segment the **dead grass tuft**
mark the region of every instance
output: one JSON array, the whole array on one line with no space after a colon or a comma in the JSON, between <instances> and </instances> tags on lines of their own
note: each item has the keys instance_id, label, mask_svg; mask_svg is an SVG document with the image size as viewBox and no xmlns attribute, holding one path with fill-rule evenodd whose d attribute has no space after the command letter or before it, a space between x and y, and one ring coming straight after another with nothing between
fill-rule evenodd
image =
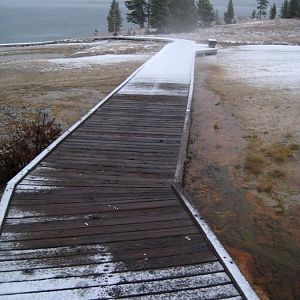
<instances>
[{"instance_id":1,"label":"dead grass tuft","mask_svg":"<svg viewBox=\"0 0 300 300\"><path fill-rule=\"evenodd\" d=\"M220 129L220 126L218 124L214 124L214 129L216 130Z\"/></svg>"},{"instance_id":2,"label":"dead grass tuft","mask_svg":"<svg viewBox=\"0 0 300 300\"><path fill-rule=\"evenodd\" d=\"M274 184L272 180L266 179L261 179L258 184L257 189L258 192L263 193L270 193L268 194L272 193L272 192L274 188Z\"/></svg>"},{"instance_id":3,"label":"dead grass tuft","mask_svg":"<svg viewBox=\"0 0 300 300\"><path fill-rule=\"evenodd\" d=\"M263 150L264 153L270 158L276 162L283 162L285 161L293 155L293 150L292 150L290 145L286 145L281 143L274 143L269 146L265 146Z\"/></svg>"},{"instance_id":4,"label":"dead grass tuft","mask_svg":"<svg viewBox=\"0 0 300 300\"><path fill-rule=\"evenodd\" d=\"M299 151L300 149L300 145L295 143L290 145L290 149L293 151Z\"/></svg>"},{"instance_id":5,"label":"dead grass tuft","mask_svg":"<svg viewBox=\"0 0 300 300\"><path fill-rule=\"evenodd\" d=\"M285 171L278 169L276 169L268 173L268 177L274 179L284 179L286 176L287 175Z\"/></svg>"},{"instance_id":6,"label":"dead grass tuft","mask_svg":"<svg viewBox=\"0 0 300 300\"><path fill-rule=\"evenodd\" d=\"M287 164L289 159L293 156L294 152L300 149L299 145L295 143L290 143L278 142L269 144L254 136L249 142L247 148L246 157L244 163L244 170L246 175L251 175L250 180L254 180L256 186L256 190L261 193L273 194L280 190L283 186L284 181L287 177Z\"/></svg>"},{"instance_id":7,"label":"dead grass tuft","mask_svg":"<svg viewBox=\"0 0 300 300\"><path fill-rule=\"evenodd\" d=\"M258 175L262 173L266 165L266 161L264 157L264 156L259 153L251 153L249 154L248 154L245 160L244 167L247 171L255 175Z\"/></svg>"}]
</instances>

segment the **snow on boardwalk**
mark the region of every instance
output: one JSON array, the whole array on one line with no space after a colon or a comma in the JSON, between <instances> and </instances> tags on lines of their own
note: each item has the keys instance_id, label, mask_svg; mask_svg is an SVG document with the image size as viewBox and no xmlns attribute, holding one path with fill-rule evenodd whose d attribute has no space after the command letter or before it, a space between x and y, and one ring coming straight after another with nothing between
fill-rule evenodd
<instances>
[{"instance_id":1,"label":"snow on boardwalk","mask_svg":"<svg viewBox=\"0 0 300 300\"><path fill-rule=\"evenodd\" d=\"M180 189L176 190L176 185L171 186L177 165L188 103L195 53L198 46L192 41L176 41L167 46L113 93L100 103L84 118L10 182L0 205L0 216L4 214L7 205L7 212L3 220L0 243L0 299L135 299L256 299L255 295L213 235L190 205Z\"/></svg>"}]
</instances>

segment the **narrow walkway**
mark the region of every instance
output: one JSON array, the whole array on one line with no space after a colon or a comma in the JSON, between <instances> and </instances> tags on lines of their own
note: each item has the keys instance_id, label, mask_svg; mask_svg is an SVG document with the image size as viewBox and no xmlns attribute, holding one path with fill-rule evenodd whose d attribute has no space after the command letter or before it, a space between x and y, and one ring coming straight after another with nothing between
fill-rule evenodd
<instances>
[{"instance_id":1,"label":"narrow walkway","mask_svg":"<svg viewBox=\"0 0 300 300\"><path fill-rule=\"evenodd\" d=\"M18 183L11 197L7 213L2 226L0 244L0 299L56 299L133 299L242 299L240 286L232 281L232 277L197 223L183 203L174 193L171 186L176 167L183 129L196 47L195 43L190 41L177 41L164 47L162 51L148 62L132 79L97 110Z\"/></svg>"}]
</instances>

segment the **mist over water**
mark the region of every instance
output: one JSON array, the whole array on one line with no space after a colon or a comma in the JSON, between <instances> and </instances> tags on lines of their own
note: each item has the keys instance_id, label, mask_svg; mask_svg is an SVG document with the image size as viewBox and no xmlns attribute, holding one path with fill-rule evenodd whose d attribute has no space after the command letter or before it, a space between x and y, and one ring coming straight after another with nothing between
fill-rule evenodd
<instances>
[{"instance_id":1,"label":"mist over water","mask_svg":"<svg viewBox=\"0 0 300 300\"><path fill-rule=\"evenodd\" d=\"M107 24L106 17L110 6L111 0L0 0L0 43L30 42L62 39L69 38L76 38L93 35L95 29L101 32L106 32L107 28ZM234 0L236 15L248 16L256 5L256 0ZM212 1L222 16L226 6L227 0L216 0ZM120 6L122 11L124 28L133 27L133 24L126 24L126 9L124 4L124 0L119 0ZM282 4L282 0L276 0L276 3Z\"/></svg>"}]
</instances>

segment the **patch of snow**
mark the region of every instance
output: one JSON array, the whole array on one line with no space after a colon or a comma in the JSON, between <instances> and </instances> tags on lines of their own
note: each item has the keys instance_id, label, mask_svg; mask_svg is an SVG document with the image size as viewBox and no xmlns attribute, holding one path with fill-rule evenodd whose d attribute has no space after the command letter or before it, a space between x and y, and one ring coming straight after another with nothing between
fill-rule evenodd
<instances>
[{"instance_id":1,"label":"patch of snow","mask_svg":"<svg viewBox=\"0 0 300 300\"><path fill-rule=\"evenodd\" d=\"M142 289L148 289L154 291L168 291L173 289L175 284L193 287L200 283L203 286L213 284L227 283L229 280L228 276L223 272L223 268L220 263L215 262L189 266L175 267L170 268L135 271L128 271L125 265L121 263L106 263L98 264L95 260L95 264L92 263L85 266L53 268L45 269L36 269L30 274L22 274L22 270L16 271L8 271L9 276L4 276L3 281L0 285L1 289L1 293L13 294L18 293L37 292L50 291L50 293L45 293L46 299L52 294L51 291L56 291L56 295L59 290L82 288L97 287L106 292L112 296L114 293L114 289L116 289L124 294L135 294ZM80 295L74 290L75 299L81 299ZM113 258L109 255L105 258L109 260ZM98 277L93 275L98 273ZM119 287L114 287L117 283ZM17 261L16 264L22 264ZM27 268L25 264L23 268ZM93 291L88 289L85 291ZM89 246L84 247L89 248Z\"/></svg>"},{"instance_id":2,"label":"patch of snow","mask_svg":"<svg viewBox=\"0 0 300 300\"><path fill-rule=\"evenodd\" d=\"M18 188L16 191L18 193L25 193L23 192L33 193L39 191L48 190L59 189L58 187L52 186L40 186L25 184L20 184L19 183Z\"/></svg>"},{"instance_id":3,"label":"patch of snow","mask_svg":"<svg viewBox=\"0 0 300 300\"><path fill-rule=\"evenodd\" d=\"M246 46L241 46L220 50L217 57L212 57L206 58L210 61L213 61L226 68L232 79L241 79L246 81L251 84L262 87L266 86L278 89L300 89L300 46L270 45L248 45Z\"/></svg>"},{"instance_id":4,"label":"patch of snow","mask_svg":"<svg viewBox=\"0 0 300 300\"><path fill-rule=\"evenodd\" d=\"M118 92L118 94L129 95L157 95L178 96L187 96L188 92L188 88L184 89L174 88L168 88L163 86L158 83L156 83L150 84L141 82L139 83L129 83L122 89Z\"/></svg>"},{"instance_id":5,"label":"patch of snow","mask_svg":"<svg viewBox=\"0 0 300 300\"><path fill-rule=\"evenodd\" d=\"M190 83L191 69L192 71L195 53L205 54L210 53L214 53L216 49L209 49L206 45L196 44L196 42L187 40L175 40L172 43L168 44L158 53L147 62L142 70L118 93L122 94L167 95L186 96L188 92L188 87ZM180 84L181 87L172 86L168 87L164 84Z\"/></svg>"},{"instance_id":6,"label":"patch of snow","mask_svg":"<svg viewBox=\"0 0 300 300\"><path fill-rule=\"evenodd\" d=\"M109 65L126 62L133 61L145 61L150 57L147 55L120 55L111 54L107 55L101 55L85 57L71 58L50 59L46 60L40 60L40 62L44 62L49 63L57 67L50 67L50 70L57 69L61 70L62 69L84 68L93 66L98 65Z\"/></svg>"},{"instance_id":7,"label":"patch of snow","mask_svg":"<svg viewBox=\"0 0 300 300\"><path fill-rule=\"evenodd\" d=\"M174 40L174 42L168 44L158 53L149 60L138 74L122 89L118 92L121 94L165 95L186 96L188 93L188 88L190 83L191 71L193 67L194 59L196 53L203 54L215 53L216 49L209 49L208 46L200 44L196 44L196 42L187 40ZM173 84L173 86L167 87L166 84ZM174 86L174 84L180 84L181 87Z\"/></svg>"},{"instance_id":8,"label":"patch of snow","mask_svg":"<svg viewBox=\"0 0 300 300\"><path fill-rule=\"evenodd\" d=\"M131 82L137 83L138 82L157 82L178 83L189 84L192 65L196 49L196 43L192 41L182 40L176 40L175 42L167 45L156 55L151 59L147 63L145 67L135 76Z\"/></svg>"}]
</instances>

